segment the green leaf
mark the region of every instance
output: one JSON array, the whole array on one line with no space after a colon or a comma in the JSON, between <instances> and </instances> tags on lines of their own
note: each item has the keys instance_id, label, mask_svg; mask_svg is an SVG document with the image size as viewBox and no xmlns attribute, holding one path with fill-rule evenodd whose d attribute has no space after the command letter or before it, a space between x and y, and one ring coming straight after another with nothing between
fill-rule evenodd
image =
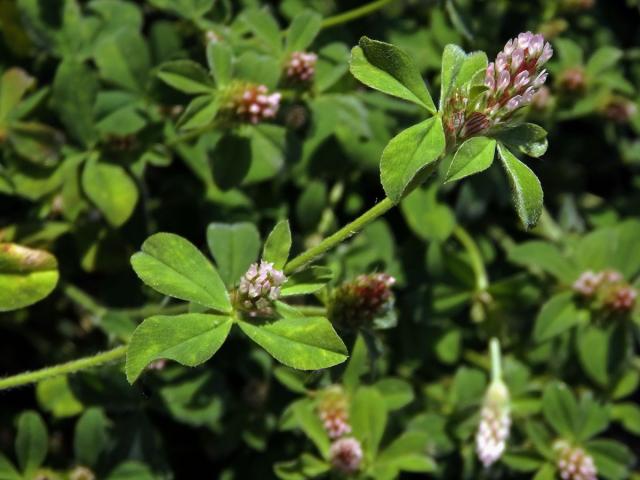
<instances>
[{"instance_id":1,"label":"green leaf","mask_svg":"<svg viewBox=\"0 0 640 480\"><path fill-rule=\"evenodd\" d=\"M281 363L290 367L302 370L314 370L328 368L341 363L347 359L347 351L344 344L327 319L322 317L298 317L294 318L284 318L263 323L255 323L239 320L239 325L243 332Z\"/></svg>"},{"instance_id":2,"label":"green leaf","mask_svg":"<svg viewBox=\"0 0 640 480\"><path fill-rule=\"evenodd\" d=\"M289 277L286 282L282 287L280 295L284 297L289 296L311 294L325 287L325 285L333 279L333 272L329 267L315 266L311 267L296 273Z\"/></svg>"},{"instance_id":3,"label":"green leaf","mask_svg":"<svg viewBox=\"0 0 640 480\"><path fill-rule=\"evenodd\" d=\"M279 462L274 465L274 472L281 480L305 480L311 478L319 477L326 473L330 470L330 465L326 462L308 453L304 453L297 459L285 462Z\"/></svg>"},{"instance_id":4,"label":"green leaf","mask_svg":"<svg viewBox=\"0 0 640 480\"><path fill-rule=\"evenodd\" d=\"M597 439L589 442L585 445L586 449L593 457L599 475L610 480L623 480L628 478L630 468L634 461L634 456L631 450L625 445L614 440L602 439Z\"/></svg>"},{"instance_id":5,"label":"green leaf","mask_svg":"<svg viewBox=\"0 0 640 480\"><path fill-rule=\"evenodd\" d=\"M615 66L619 62L623 55L623 52L617 48L609 46L604 46L597 49L589 59L586 65L585 71L589 76L594 78L609 69Z\"/></svg>"},{"instance_id":6,"label":"green leaf","mask_svg":"<svg viewBox=\"0 0 640 480\"><path fill-rule=\"evenodd\" d=\"M396 203L400 201L406 190L425 168L433 165L439 158L445 150L445 138L442 123L439 117L433 117L406 129L392 139L382 153L380 168L381 182L387 196Z\"/></svg>"},{"instance_id":7,"label":"green leaf","mask_svg":"<svg viewBox=\"0 0 640 480\"><path fill-rule=\"evenodd\" d=\"M214 89L214 85L209 75L205 69L197 63L190 60L176 60L161 64L156 74L159 78L172 87L187 94L210 94Z\"/></svg>"},{"instance_id":8,"label":"green leaf","mask_svg":"<svg viewBox=\"0 0 640 480\"><path fill-rule=\"evenodd\" d=\"M360 387L353 396L350 407L350 418L353 434L361 443L366 456L370 461L376 458L379 446L385 430L388 416L384 400L378 390L373 387Z\"/></svg>"},{"instance_id":9,"label":"green leaf","mask_svg":"<svg viewBox=\"0 0 640 480\"><path fill-rule=\"evenodd\" d=\"M478 77L480 73L484 74L487 68L488 64L487 56L484 52L478 51L466 55L453 79L454 80L453 84L457 87L462 87L469 82ZM484 75L480 77L482 82L484 82Z\"/></svg>"},{"instance_id":10,"label":"green leaf","mask_svg":"<svg viewBox=\"0 0 640 480\"><path fill-rule=\"evenodd\" d=\"M351 54L350 71L357 79L366 85L387 94L407 100L425 108L431 114L436 114L436 108L419 71L410 56L400 49L390 44L362 37L359 42L359 46L353 48Z\"/></svg>"},{"instance_id":11,"label":"green leaf","mask_svg":"<svg viewBox=\"0 0 640 480\"><path fill-rule=\"evenodd\" d=\"M203 363L213 356L225 341L233 323L231 317L196 313L189 313L172 316L154 316L146 319L138 326L133 335L127 351L126 366L126 373L128 381L132 383L136 380L148 364L157 359L168 359L173 360L183 365L192 367Z\"/></svg>"},{"instance_id":12,"label":"green leaf","mask_svg":"<svg viewBox=\"0 0 640 480\"><path fill-rule=\"evenodd\" d=\"M40 408L51 413L54 417L59 418L72 417L81 413L84 407L75 396L69 384L68 377L63 375L42 380L36 384L36 394Z\"/></svg>"},{"instance_id":13,"label":"green leaf","mask_svg":"<svg viewBox=\"0 0 640 480\"><path fill-rule=\"evenodd\" d=\"M536 224L542 212L543 204L543 191L540 182L533 172L523 163L514 156L507 148L498 143L498 151L509 180L512 189L513 199L518 215L525 228L530 228Z\"/></svg>"},{"instance_id":14,"label":"green leaf","mask_svg":"<svg viewBox=\"0 0 640 480\"><path fill-rule=\"evenodd\" d=\"M608 364L610 355L609 347L611 332L597 326L589 325L579 331L576 340L577 353L581 364L584 370L591 379L601 386L607 386L609 382Z\"/></svg>"},{"instance_id":15,"label":"green leaf","mask_svg":"<svg viewBox=\"0 0 640 480\"><path fill-rule=\"evenodd\" d=\"M92 407L85 411L76 424L74 436L74 447L75 459L83 465L89 467L95 467L99 457L106 446L108 438L108 419L101 408Z\"/></svg>"},{"instance_id":16,"label":"green leaf","mask_svg":"<svg viewBox=\"0 0 640 480\"><path fill-rule=\"evenodd\" d=\"M226 86L231 81L233 74L233 54L230 46L224 42L208 42L206 51L208 66L218 88Z\"/></svg>"},{"instance_id":17,"label":"green leaf","mask_svg":"<svg viewBox=\"0 0 640 480\"><path fill-rule=\"evenodd\" d=\"M223 282L216 270L201 252L192 244L185 239L177 235L169 233L157 233L148 238L143 244L140 251L132 256L131 261L133 268L142 281L160 293L184 300L193 302L223 312L231 312L231 303Z\"/></svg>"},{"instance_id":18,"label":"green leaf","mask_svg":"<svg viewBox=\"0 0 640 480\"><path fill-rule=\"evenodd\" d=\"M640 406L634 403L620 403L613 405L611 412L612 420L618 421L627 431L637 436L640 436Z\"/></svg>"},{"instance_id":19,"label":"green leaf","mask_svg":"<svg viewBox=\"0 0 640 480\"><path fill-rule=\"evenodd\" d=\"M446 175L445 182L455 181L483 171L490 167L493 162L495 154L496 144L495 140L480 136L481 137L473 137L465 141L456 152L450 165Z\"/></svg>"},{"instance_id":20,"label":"green leaf","mask_svg":"<svg viewBox=\"0 0 640 480\"><path fill-rule=\"evenodd\" d=\"M383 397L387 410L392 411L400 409L412 402L414 398L414 393L411 385L405 380L398 378L389 377L376 382L373 386L380 392Z\"/></svg>"},{"instance_id":21,"label":"green leaf","mask_svg":"<svg viewBox=\"0 0 640 480\"><path fill-rule=\"evenodd\" d=\"M579 272L574 264L565 258L557 247L551 243L540 241L529 241L512 247L508 252L508 257L510 261L520 265L526 266L534 270L541 270L554 276L564 283L569 284L573 282L577 277Z\"/></svg>"},{"instance_id":22,"label":"green leaf","mask_svg":"<svg viewBox=\"0 0 640 480\"><path fill-rule=\"evenodd\" d=\"M292 240L290 228L288 220L283 220L278 222L270 233L265 242L262 257L263 261L272 262L277 269L282 269L286 263L289 256Z\"/></svg>"},{"instance_id":23,"label":"green leaf","mask_svg":"<svg viewBox=\"0 0 640 480\"><path fill-rule=\"evenodd\" d=\"M441 74L441 89L439 105L439 109L442 110L448 98L457 76L467 56L465 52L459 47L456 45L450 44L445 46L442 57Z\"/></svg>"},{"instance_id":24,"label":"green leaf","mask_svg":"<svg viewBox=\"0 0 640 480\"><path fill-rule=\"evenodd\" d=\"M97 75L81 62L70 59L60 62L53 81L51 100L52 106L56 111L71 137L80 142L84 146L91 146L97 137L94 122L94 106L99 88Z\"/></svg>"},{"instance_id":25,"label":"green leaf","mask_svg":"<svg viewBox=\"0 0 640 480\"><path fill-rule=\"evenodd\" d=\"M211 223L207 229L207 241L209 249L217 265L218 271L225 284L230 288L236 285L252 263L255 262L260 251L260 235L257 229L252 223L245 222L231 224Z\"/></svg>"},{"instance_id":26,"label":"green leaf","mask_svg":"<svg viewBox=\"0 0 640 480\"><path fill-rule=\"evenodd\" d=\"M576 437L579 442L584 442L601 433L609 427L609 407L601 404L595 400L590 392L584 392L581 398L579 405L578 428L576 432Z\"/></svg>"},{"instance_id":27,"label":"green leaf","mask_svg":"<svg viewBox=\"0 0 640 480\"><path fill-rule=\"evenodd\" d=\"M0 243L0 312L10 311L28 306L48 296L56 286L59 276L56 258L46 251L27 248L16 244L8 243Z\"/></svg>"},{"instance_id":28,"label":"green leaf","mask_svg":"<svg viewBox=\"0 0 640 480\"><path fill-rule=\"evenodd\" d=\"M428 241L437 240L435 241L443 242L451 235L456 224L456 220L453 212L449 207L444 204L439 202L437 198L438 190L435 185L428 188L417 188L403 198L401 202L401 210L406 222L413 232L419 237Z\"/></svg>"},{"instance_id":29,"label":"green leaf","mask_svg":"<svg viewBox=\"0 0 640 480\"><path fill-rule=\"evenodd\" d=\"M368 351L366 343L363 337L362 333L358 333L347 365L342 376L342 383L349 393L353 393L359 386L361 377L369 370L369 362Z\"/></svg>"},{"instance_id":30,"label":"green leaf","mask_svg":"<svg viewBox=\"0 0 640 480\"><path fill-rule=\"evenodd\" d=\"M35 164L45 166L52 166L59 162L59 152L64 142L64 136L56 130L46 125L33 122L20 122L13 125L10 131L9 140L12 146L19 155L29 161Z\"/></svg>"},{"instance_id":31,"label":"green leaf","mask_svg":"<svg viewBox=\"0 0 640 480\"><path fill-rule=\"evenodd\" d=\"M429 436L426 432L410 431L402 434L393 441L380 455L375 462L376 467L383 466L387 468L391 468L397 471L402 471L418 473L422 473L435 472L437 463L426 454L429 448Z\"/></svg>"},{"instance_id":32,"label":"green leaf","mask_svg":"<svg viewBox=\"0 0 640 480\"><path fill-rule=\"evenodd\" d=\"M105 37L95 46L94 58L103 78L129 90L140 92L144 91L150 67L150 55L144 37L134 28L126 26Z\"/></svg>"},{"instance_id":33,"label":"green leaf","mask_svg":"<svg viewBox=\"0 0 640 480\"><path fill-rule=\"evenodd\" d=\"M304 51L313 41L321 29L322 20L322 16L311 10L304 10L293 18L286 35L285 42L285 48L287 52Z\"/></svg>"},{"instance_id":34,"label":"green leaf","mask_svg":"<svg viewBox=\"0 0 640 480\"><path fill-rule=\"evenodd\" d=\"M556 480L556 469L554 465L550 463L545 463L538 471L532 480Z\"/></svg>"},{"instance_id":35,"label":"green leaf","mask_svg":"<svg viewBox=\"0 0 640 480\"><path fill-rule=\"evenodd\" d=\"M281 33L277 22L271 14L265 9L251 8L246 10L242 13L240 18L249 28L253 32L261 47L265 47L274 52L281 50Z\"/></svg>"},{"instance_id":36,"label":"green leaf","mask_svg":"<svg viewBox=\"0 0 640 480\"><path fill-rule=\"evenodd\" d=\"M35 83L35 79L29 75L25 71L20 68L13 67L6 70L0 78L0 123L3 123L9 116L11 112L18 104L22 99L24 95Z\"/></svg>"},{"instance_id":37,"label":"green leaf","mask_svg":"<svg viewBox=\"0 0 640 480\"><path fill-rule=\"evenodd\" d=\"M111 225L115 227L122 226L131 216L136 206L139 194L136 184L123 167L117 164L104 162L94 156L87 163L82 174L82 186L87 196L100 210Z\"/></svg>"},{"instance_id":38,"label":"green leaf","mask_svg":"<svg viewBox=\"0 0 640 480\"><path fill-rule=\"evenodd\" d=\"M33 411L26 411L19 416L17 427L18 429L15 441L15 448L19 466L23 473L25 478L32 478L37 469L41 466L45 459L47 454L48 444L48 435L46 427L42 419L39 414Z\"/></svg>"},{"instance_id":39,"label":"green leaf","mask_svg":"<svg viewBox=\"0 0 640 480\"><path fill-rule=\"evenodd\" d=\"M535 124L529 123L525 123L498 132L494 135L498 140L506 145L512 150L517 150L526 155L537 158L543 155L546 151L548 146L547 133L543 128Z\"/></svg>"},{"instance_id":40,"label":"green leaf","mask_svg":"<svg viewBox=\"0 0 640 480\"><path fill-rule=\"evenodd\" d=\"M4 454L0 453L0 480L24 480L24 477L16 470L14 466L11 462Z\"/></svg>"},{"instance_id":41,"label":"green leaf","mask_svg":"<svg viewBox=\"0 0 640 480\"><path fill-rule=\"evenodd\" d=\"M573 292L564 292L551 297L542 307L536 318L535 323L533 337L536 342L544 342L558 335L587 320L588 316L587 312L582 311L577 308L573 300Z\"/></svg>"},{"instance_id":42,"label":"green leaf","mask_svg":"<svg viewBox=\"0 0 640 480\"><path fill-rule=\"evenodd\" d=\"M564 384L558 383L554 383L547 386L544 391L543 398L543 413L549 424L559 435L569 439L573 439L578 429L577 421L578 409L577 403L572 393Z\"/></svg>"},{"instance_id":43,"label":"green leaf","mask_svg":"<svg viewBox=\"0 0 640 480\"><path fill-rule=\"evenodd\" d=\"M177 125L181 130L188 130L201 128L211 124L216 117L220 107L220 103L216 97L211 95L203 95L195 98L190 102L185 110L178 120Z\"/></svg>"},{"instance_id":44,"label":"green leaf","mask_svg":"<svg viewBox=\"0 0 640 480\"><path fill-rule=\"evenodd\" d=\"M251 147L249 139L243 136L230 133L223 136L221 140L217 143L214 150L211 154L214 181L219 188L224 191L229 190L240 185L245 179L250 169L253 160L251 152Z\"/></svg>"},{"instance_id":45,"label":"green leaf","mask_svg":"<svg viewBox=\"0 0 640 480\"><path fill-rule=\"evenodd\" d=\"M294 403L293 408L293 413L298 424L305 434L314 444L323 457L328 457L330 446L330 440L316 409L316 402L309 400L302 400Z\"/></svg>"}]
</instances>

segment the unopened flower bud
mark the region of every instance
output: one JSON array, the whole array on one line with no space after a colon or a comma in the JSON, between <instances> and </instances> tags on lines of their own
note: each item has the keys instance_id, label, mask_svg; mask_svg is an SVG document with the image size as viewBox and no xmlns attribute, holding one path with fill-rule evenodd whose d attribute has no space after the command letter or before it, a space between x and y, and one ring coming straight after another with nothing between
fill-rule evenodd
<instances>
[{"instance_id":1,"label":"unopened flower bud","mask_svg":"<svg viewBox=\"0 0 640 480\"><path fill-rule=\"evenodd\" d=\"M611 290L606 300L605 301L608 308L615 311L624 312L632 310L634 306L638 295L637 290L630 286L626 285L622 285Z\"/></svg>"},{"instance_id":2,"label":"unopened flower bud","mask_svg":"<svg viewBox=\"0 0 640 480\"><path fill-rule=\"evenodd\" d=\"M261 262L252 264L241 280L236 295L236 304L238 308L253 317L258 316L271 316L274 312L273 306L275 301L280 297L280 287L286 281L286 277L283 272L273 267L273 263L262 261Z\"/></svg>"},{"instance_id":3,"label":"unopened flower bud","mask_svg":"<svg viewBox=\"0 0 640 480\"><path fill-rule=\"evenodd\" d=\"M476 435L476 450L478 457L486 469L500 458L506 449L506 442L509 436L511 423L509 393L505 384L499 380L494 380L489 387L485 395L483 406L481 412L481 420Z\"/></svg>"},{"instance_id":4,"label":"unopened flower bud","mask_svg":"<svg viewBox=\"0 0 640 480\"><path fill-rule=\"evenodd\" d=\"M571 92L575 92L580 91L584 89L586 85L586 75L584 69L581 67L574 67L566 69L562 72L559 78L559 83L562 88L566 90Z\"/></svg>"},{"instance_id":5,"label":"unopened flower bud","mask_svg":"<svg viewBox=\"0 0 640 480\"><path fill-rule=\"evenodd\" d=\"M363 457L363 452L360 442L354 438L349 437L339 439L332 443L329 453L331 464L335 470L347 475L352 474L358 471Z\"/></svg>"},{"instance_id":6,"label":"unopened flower bud","mask_svg":"<svg viewBox=\"0 0 640 480\"><path fill-rule=\"evenodd\" d=\"M567 441L557 441L554 446L554 450L558 455L556 464L559 472L560 478L564 480L597 480L597 470L593 458L589 455L581 448L576 446L571 446Z\"/></svg>"},{"instance_id":7,"label":"unopened flower bud","mask_svg":"<svg viewBox=\"0 0 640 480\"><path fill-rule=\"evenodd\" d=\"M328 314L331 321L340 326L352 328L371 326L375 318L386 315L393 307L395 298L391 289L395 282L395 278L387 274L380 273L365 275L361 275L351 282L345 282L333 292Z\"/></svg>"}]
</instances>

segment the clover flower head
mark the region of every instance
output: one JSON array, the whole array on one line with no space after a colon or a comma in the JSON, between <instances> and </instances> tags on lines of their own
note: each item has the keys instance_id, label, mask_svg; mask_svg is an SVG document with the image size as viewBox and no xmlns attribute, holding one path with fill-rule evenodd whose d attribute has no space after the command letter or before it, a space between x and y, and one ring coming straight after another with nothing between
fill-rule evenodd
<instances>
[{"instance_id":1,"label":"clover flower head","mask_svg":"<svg viewBox=\"0 0 640 480\"><path fill-rule=\"evenodd\" d=\"M247 313L251 316L272 316L274 311L273 307L274 303L280 296L281 285L286 281L286 277L282 271L274 268L273 263L262 261L259 263L253 263L242 278L237 293L237 303L239 308Z\"/></svg>"},{"instance_id":2,"label":"clover flower head","mask_svg":"<svg viewBox=\"0 0 640 480\"><path fill-rule=\"evenodd\" d=\"M354 328L370 325L374 319L384 315L392 309L395 301L395 297L391 288L397 281L394 277L385 273L375 273L357 276L353 281L344 283L334 291L329 309L329 317L331 321L339 325Z\"/></svg>"},{"instance_id":3,"label":"clover flower head","mask_svg":"<svg viewBox=\"0 0 640 480\"><path fill-rule=\"evenodd\" d=\"M573 284L573 290L583 296L589 297L595 294L597 289L601 284L603 280L603 273L595 273L591 270L587 270L581 274L577 280Z\"/></svg>"},{"instance_id":4,"label":"clover flower head","mask_svg":"<svg viewBox=\"0 0 640 480\"><path fill-rule=\"evenodd\" d=\"M559 471L560 478L564 480L597 480L597 470L593 458L589 455L580 447L570 445L564 441L559 441L553 446L558 455L557 463L556 464Z\"/></svg>"},{"instance_id":5,"label":"clover flower head","mask_svg":"<svg viewBox=\"0 0 640 480\"><path fill-rule=\"evenodd\" d=\"M345 437L334 441L331 445L329 453L331 463L334 469L346 475L352 474L358 471L363 457L363 453L361 445L357 439L350 437Z\"/></svg>"},{"instance_id":6,"label":"clover flower head","mask_svg":"<svg viewBox=\"0 0 640 480\"><path fill-rule=\"evenodd\" d=\"M553 54L553 49L541 34L534 34L530 32L519 33L517 38L509 40L493 62L488 65L485 77L485 85L488 89L487 96L487 113L494 125L504 120L517 110L532 103L535 94L545 82L548 76L547 72L543 67Z\"/></svg>"},{"instance_id":7,"label":"clover flower head","mask_svg":"<svg viewBox=\"0 0 640 480\"><path fill-rule=\"evenodd\" d=\"M318 413L325 429L331 439L335 439L351 433L351 427L349 423L348 412L348 398L344 391L340 385L333 385L324 389L320 394L318 406Z\"/></svg>"},{"instance_id":8,"label":"clover flower head","mask_svg":"<svg viewBox=\"0 0 640 480\"><path fill-rule=\"evenodd\" d=\"M505 450L510 431L511 421L508 390L502 381L493 381L489 387L485 396L481 413L481 418L476 435L476 452L479 459L485 468L489 467L501 457Z\"/></svg>"},{"instance_id":9,"label":"clover flower head","mask_svg":"<svg viewBox=\"0 0 640 480\"><path fill-rule=\"evenodd\" d=\"M285 67L285 71L288 79L302 83L308 82L312 80L315 74L315 67L317 60L317 56L315 53L302 51L294 51L291 55Z\"/></svg>"},{"instance_id":10,"label":"clover flower head","mask_svg":"<svg viewBox=\"0 0 640 480\"><path fill-rule=\"evenodd\" d=\"M233 102L232 110L240 120L255 124L265 120L275 118L280 106L281 96L280 92L270 93L265 85L247 85L244 89L240 90Z\"/></svg>"}]
</instances>

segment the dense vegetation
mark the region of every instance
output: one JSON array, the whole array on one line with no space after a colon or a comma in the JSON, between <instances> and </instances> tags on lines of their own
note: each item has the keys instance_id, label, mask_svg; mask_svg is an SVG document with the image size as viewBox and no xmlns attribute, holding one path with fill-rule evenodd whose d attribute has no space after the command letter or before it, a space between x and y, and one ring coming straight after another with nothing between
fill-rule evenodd
<instances>
[{"instance_id":1,"label":"dense vegetation","mask_svg":"<svg viewBox=\"0 0 640 480\"><path fill-rule=\"evenodd\" d=\"M64 479L275 478L294 480L310 478L571 479L640 479L640 298L640 5L637 0L496 0L258 1L250 0L0 0L0 376L0 480Z\"/></svg>"}]
</instances>

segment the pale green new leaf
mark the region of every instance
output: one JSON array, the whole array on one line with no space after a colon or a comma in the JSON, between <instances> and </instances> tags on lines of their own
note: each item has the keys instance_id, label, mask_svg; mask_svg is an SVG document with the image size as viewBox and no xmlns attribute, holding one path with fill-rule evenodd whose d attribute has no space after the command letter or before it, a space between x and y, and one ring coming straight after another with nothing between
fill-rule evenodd
<instances>
[{"instance_id":1,"label":"pale green new leaf","mask_svg":"<svg viewBox=\"0 0 640 480\"><path fill-rule=\"evenodd\" d=\"M57 261L53 255L45 251L33 249L10 243L0 243L0 312L4 312L14 310L28 306L48 296L55 287L59 277Z\"/></svg>"},{"instance_id":2,"label":"pale green new leaf","mask_svg":"<svg viewBox=\"0 0 640 480\"><path fill-rule=\"evenodd\" d=\"M82 174L82 185L86 194L104 215L109 224L115 227L123 225L131 216L137 203L139 195L136 184L124 168L118 164L101 161L94 157L87 162Z\"/></svg>"}]
</instances>

